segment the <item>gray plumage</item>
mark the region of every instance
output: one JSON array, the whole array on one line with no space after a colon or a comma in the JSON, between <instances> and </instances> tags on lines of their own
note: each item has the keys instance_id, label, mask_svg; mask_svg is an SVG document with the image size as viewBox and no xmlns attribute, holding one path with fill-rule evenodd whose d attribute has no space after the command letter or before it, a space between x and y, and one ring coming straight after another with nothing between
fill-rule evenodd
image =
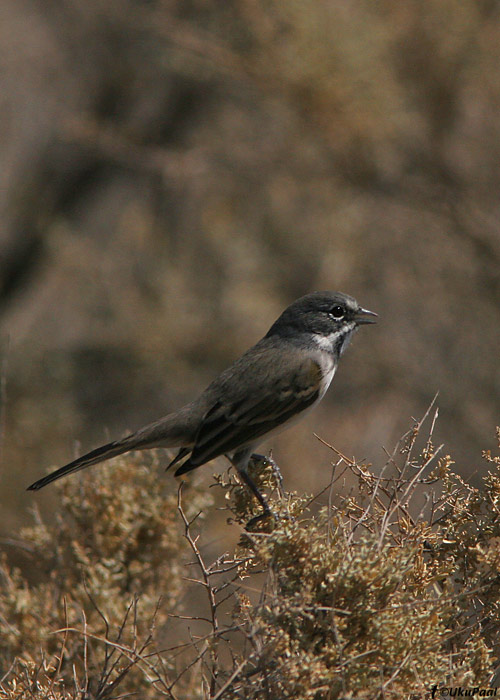
<instances>
[{"instance_id":1,"label":"gray plumage","mask_svg":"<svg viewBox=\"0 0 500 700\"><path fill-rule=\"evenodd\" d=\"M341 293L316 292L300 298L287 307L265 336L223 372L191 403L123 438L99 447L35 482L27 489L36 491L59 478L129 451L164 447L181 449L169 466L180 463L175 474L183 474L223 454L227 455L266 510L265 501L247 474L246 469L254 447L269 436L285 428L321 400L334 375L340 356L347 346L351 336L359 325L373 322L374 313L361 308L353 298Z\"/></svg>"}]
</instances>

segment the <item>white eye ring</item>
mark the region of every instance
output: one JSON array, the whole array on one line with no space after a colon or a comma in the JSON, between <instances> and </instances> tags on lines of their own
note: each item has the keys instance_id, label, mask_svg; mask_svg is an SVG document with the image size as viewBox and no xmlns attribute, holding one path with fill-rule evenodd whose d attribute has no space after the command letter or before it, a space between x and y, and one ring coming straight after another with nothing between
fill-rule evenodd
<instances>
[{"instance_id":1,"label":"white eye ring","mask_svg":"<svg viewBox=\"0 0 500 700\"><path fill-rule=\"evenodd\" d=\"M332 311L328 314L332 319L337 321L342 319L345 315L345 311L340 305L336 305L338 306L333 307Z\"/></svg>"}]
</instances>

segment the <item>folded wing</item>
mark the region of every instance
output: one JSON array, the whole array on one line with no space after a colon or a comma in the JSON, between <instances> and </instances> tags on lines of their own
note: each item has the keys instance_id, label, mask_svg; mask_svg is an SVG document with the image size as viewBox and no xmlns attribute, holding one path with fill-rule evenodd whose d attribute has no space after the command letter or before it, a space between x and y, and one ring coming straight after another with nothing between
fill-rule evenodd
<instances>
[{"instance_id":1,"label":"folded wing","mask_svg":"<svg viewBox=\"0 0 500 700\"><path fill-rule=\"evenodd\" d=\"M264 435L290 420L317 401L320 395L322 372L318 362L308 358L280 373L275 382L269 383L268 379L262 383L264 390L257 384L253 391L241 396L235 395L233 399L224 403L218 402L207 411L198 430L190 457L174 473L179 475L187 472L222 454L229 453L246 444L252 444Z\"/></svg>"}]
</instances>

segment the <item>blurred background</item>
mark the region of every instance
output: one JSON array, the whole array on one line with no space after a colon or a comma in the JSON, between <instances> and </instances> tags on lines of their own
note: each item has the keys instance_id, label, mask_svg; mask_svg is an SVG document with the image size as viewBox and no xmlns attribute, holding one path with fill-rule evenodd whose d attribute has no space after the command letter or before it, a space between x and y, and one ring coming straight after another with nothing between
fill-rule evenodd
<instances>
[{"instance_id":1,"label":"blurred background","mask_svg":"<svg viewBox=\"0 0 500 700\"><path fill-rule=\"evenodd\" d=\"M329 483L332 454L312 436L315 431L342 451L377 464L439 390L440 417L434 435L468 478L483 471L481 449L494 448L494 427L499 421L500 265L500 3L496 0L409 0L405 3L327 0L232 0L2 0L0 7L0 212L1 483L2 535L24 523L34 502L46 510L57 506L50 488L37 495L23 491L30 482L81 453L179 407L265 332L286 305L305 292L324 289L343 290L380 315L380 323L358 333L321 407L272 443L288 488L315 492Z\"/></svg>"}]
</instances>

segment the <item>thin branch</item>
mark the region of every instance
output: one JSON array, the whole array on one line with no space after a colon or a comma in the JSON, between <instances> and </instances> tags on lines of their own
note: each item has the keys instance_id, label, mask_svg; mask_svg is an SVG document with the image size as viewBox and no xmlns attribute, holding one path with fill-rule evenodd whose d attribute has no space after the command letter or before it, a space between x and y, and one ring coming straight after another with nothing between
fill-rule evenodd
<instances>
[{"instance_id":1,"label":"thin branch","mask_svg":"<svg viewBox=\"0 0 500 700\"><path fill-rule=\"evenodd\" d=\"M211 581L211 573L205 563L197 544L198 538L193 538L191 534L190 528L194 520L188 520L182 506L182 490L183 482L181 482L178 491L178 510L184 524L185 530L184 535L190 546L194 554L202 574L203 581L198 581L199 584L204 586L207 593L210 611L210 617L213 629L213 636L214 640L211 646L211 656L212 660L210 690L211 697L215 694L217 686L217 679L219 667L218 650L218 637L219 625L217 611L218 606L215 591Z\"/></svg>"}]
</instances>

